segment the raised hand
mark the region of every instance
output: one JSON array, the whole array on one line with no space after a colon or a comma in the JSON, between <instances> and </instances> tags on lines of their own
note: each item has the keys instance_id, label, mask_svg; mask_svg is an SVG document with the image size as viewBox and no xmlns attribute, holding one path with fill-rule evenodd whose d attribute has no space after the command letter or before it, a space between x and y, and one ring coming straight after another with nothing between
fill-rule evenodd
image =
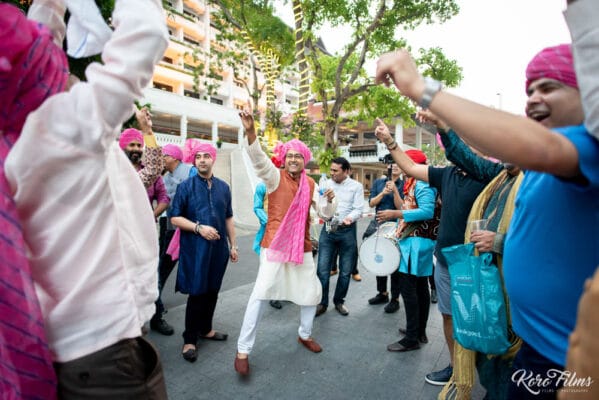
<instances>
[{"instance_id":1,"label":"raised hand","mask_svg":"<svg viewBox=\"0 0 599 400\"><path fill-rule=\"evenodd\" d=\"M449 125L447 124L435 114L426 108L425 110L419 110L416 114L416 119L421 123L427 123L434 124L439 129L446 132L450 129Z\"/></svg>"},{"instance_id":2,"label":"raised hand","mask_svg":"<svg viewBox=\"0 0 599 400\"><path fill-rule=\"evenodd\" d=\"M375 136L385 144L391 143L393 140L393 138L390 133L389 129L385 123L379 118L376 118L376 121Z\"/></svg>"},{"instance_id":3,"label":"raised hand","mask_svg":"<svg viewBox=\"0 0 599 400\"><path fill-rule=\"evenodd\" d=\"M141 130L144 134L148 135L152 134L152 127L153 123L152 122L151 115L147 107L143 107L142 109L136 109L135 113L137 121L139 125Z\"/></svg>"},{"instance_id":4,"label":"raised hand","mask_svg":"<svg viewBox=\"0 0 599 400\"><path fill-rule=\"evenodd\" d=\"M249 99L247 105L239 114L242 124L244 128L244 133L247 137L249 145L255 141L256 137L255 128L255 124Z\"/></svg>"},{"instance_id":5,"label":"raised hand","mask_svg":"<svg viewBox=\"0 0 599 400\"><path fill-rule=\"evenodd\" d=\"M415 62L406 50L398 50L398 51L387 53L382 55L377 62L377 67L375 77L377 83L383 83L388 86L393 83L403 95L408 97L415 101L420 101L425 87L422 77L418 71Z\"/></svg>"}]
</instances>

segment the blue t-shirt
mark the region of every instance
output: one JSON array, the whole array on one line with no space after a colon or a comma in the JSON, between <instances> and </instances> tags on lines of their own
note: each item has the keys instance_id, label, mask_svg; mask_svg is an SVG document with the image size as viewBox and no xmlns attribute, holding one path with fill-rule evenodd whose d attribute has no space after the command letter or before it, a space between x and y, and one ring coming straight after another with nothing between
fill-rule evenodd
<instances>
[{"instance_id":1,"label":"blue t-shirt","mask_svg":"<svg viewBox=\"0 0 599 400\"><path fill-rule=\"evenodd\" d=\"M579 153L579 167L587 182L583 184L561 179L546 173L527 171L516 199L516 206L505 244L504 259L504 271L505 283L510 301L513 326L516 333L538 352L559 365L565 365L568 337L575 326L578 302L582 293L584 281L591 276L599 264L599 142L588 134L581 125L557 130L573 143Z\"/></svg>"}]
</instances>

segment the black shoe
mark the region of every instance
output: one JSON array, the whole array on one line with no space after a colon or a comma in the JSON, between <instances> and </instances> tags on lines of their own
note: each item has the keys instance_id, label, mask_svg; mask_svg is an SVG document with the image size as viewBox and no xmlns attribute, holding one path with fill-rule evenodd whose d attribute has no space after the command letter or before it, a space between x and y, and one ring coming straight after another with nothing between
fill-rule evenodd
<instances>
[{"instance_id":1,"label":"black shoe","mask_svg":"<svg viewBox=\"0 0 599 400\"><path fill-rule=\"evenodd\" d=\"M276 300L270 300L269 302L270 306L277 309L281 309L282 307L282 305L280 301Z\"/></svg>"},{"instance_id":2,"label":"black shoe","mask_svg":"<svg viewBox=\"0 0 599 400\"><path fill-rule=\"evenodd\" d=\"M389 300L389 299L388 295L382 293L378 293L377 295L367 301L371 305L375 305L387 303Z\"/></svg>"},{"instance_id":3,"label":"black shoe","mask_svg":"<svg viewBox=\"0 0 599 400\"><path fill-rule=\"evenodd\" d=\"M431 294L430 299L431 297L431 303L436 304L438 301L437 296L437 292L434 288L432 291L431 289Z\"/></svg>"},{"instance_id":4,"label":"black shoe","mask_svg":"<svg viewBox=\"0 0 599 400\"><path fill-rule=\"evenodd\" d=\"M421 344L425 344L428 343L428 339L426 335L427 334L423 334L418 336L418 340ZM400 335L407 335L407 333L406 329L402 328L398 328L398 331Z\"/></svg>"},{"instance_id":5,"label":"black shoe","mask_svg":"<svg viewBox=\"0 0 599 400\"><path fill-rule=\"evenodd\" d=\"M197 353L197 349L193 348L195 349L190 349L182 353L182 357L187 361L192 363L196 361L198 356Z\"/></svg>"},{"instance_id":6,"label":"black shoe","mask_svg":"<svg viewBox=\"0 0 599 400\"><path fill-rule=\"evenodd\" d=\"M439 386L443 386L448 383L453 373L453 369L451 365L449 365L442 370L437 371L429 373L425 376L425 380L428 384Z\"/></svg>"},{"instance_id":7,"label":"black shoe","mask_svg":"<svg viewBox=\"0 0 599 400\"><path fill-rule=\"evenodd\" d=\"M387 350L391 352L403 352L415 350L420 349L420 345L419 345L418 341L409 340L406 338L404 338L399 341L391 344L387 346Z\"/></svg>"},{"instance_id":8,"label":"black shoe","mask_svg":"<svg viewBox=\"0 0 599 400\"><path fill-rule=\"evenodd\" d=\"M317 317L325 313L327 309L327 306L320 304L318 304L317 307L315 315L315 317Z\"/></svg>"},{"instance_id":9,"label":"black shoe","mask_svg":"<svg viewBox=\"0 0 599 400\"><path fill-rule=\"evenodd\" d=\"M395 299L391 299L388 304L384 307L384 311L387 313L394 313L398 311L400 307L399 301Z\"/></svg>"},{"instance_id":10,"label":"black shoe","mask_svg":"<svg viewBox=\"0 0 599 400\"><path fill-rule=\"evenodd\" d=\"M174 334L174 328L170 325L162 318L152 318L150 321L150 328L154 331L166 336L169 336Z\"/></svg>"}]
</instances>

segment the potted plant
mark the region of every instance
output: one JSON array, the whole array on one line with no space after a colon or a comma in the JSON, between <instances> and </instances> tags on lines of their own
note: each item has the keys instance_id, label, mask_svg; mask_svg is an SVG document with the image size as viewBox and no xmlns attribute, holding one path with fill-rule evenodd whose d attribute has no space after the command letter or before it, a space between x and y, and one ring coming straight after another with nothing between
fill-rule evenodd
<instances>
[{"instance_id":1,"label":"potted plant","mask_svg":"<svg viewBox=\"0 0 599 400\"><path fill-rule=\"evenodd\" d=\"M219 137L216 142L217 148L221 149L219 148L221 148L223 143L221 139Z\"/></svg>"}]
</instances>

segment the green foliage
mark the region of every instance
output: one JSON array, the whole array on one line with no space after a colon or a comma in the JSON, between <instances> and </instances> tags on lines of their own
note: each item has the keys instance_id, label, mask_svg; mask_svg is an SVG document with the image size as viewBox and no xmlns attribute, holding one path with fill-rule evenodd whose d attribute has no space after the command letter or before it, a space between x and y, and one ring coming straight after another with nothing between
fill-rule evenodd
<instances>
[{"instance_id":1,"label":"green foliage","mask_svg":"<svg viewBox=\"0 0 599 400\"><path fill-rule=\"evenodd\" d=\"M422 145L422 151L426 154L428 161L428 165L439 166L446 166L450 164L448 160L446 159L444 150L439 146L435 144L433 145L427 143Z\"/></svg>"},{"instance_id":2,"label":"green foliage","mask_svg":"<svg viewBox=\"0 0 599 400\"><path fill-rule=\"evenodd\" d=\"M321 172L325 172L329 171L333 159L341 156L341 152L339 148L329 149L324 149L324 148L316 153L315 158L319 166Z\"/></svg>"},{"instance_id":3,"label":"green foliage","mask_svg":"<svg viewBox=\"0 0 599 400\"><path fill-rule=\"evenodd\" d=\"M382 53L409 46L400 36L401 30L411 30L419 25L445 21L455 15L460 10L454 0L433 0L429 1L411 0L303 0L302 4L305 31L312 70L312 89L323 104L323 114L325 125L326 146L336 146L332 138L342 110L352 115L349 119L371 121L376 117L391 118L399 115L406 121L412 121L409 117L415 110L412 104L390 89L375 86L372 77L367 76L363 67L367 59L377 59ZM461 70L455 61L447 59L439 48L418 51L420 56L416 61L421 65L425 74L442 81L447 86L457 86L462 78ZM325 22L333 26L343 25L352 27L352 33L347 44L340 54L333 56L322 55L313 40L316 29L321 28Z\"/></svg>"}]
</instances>

